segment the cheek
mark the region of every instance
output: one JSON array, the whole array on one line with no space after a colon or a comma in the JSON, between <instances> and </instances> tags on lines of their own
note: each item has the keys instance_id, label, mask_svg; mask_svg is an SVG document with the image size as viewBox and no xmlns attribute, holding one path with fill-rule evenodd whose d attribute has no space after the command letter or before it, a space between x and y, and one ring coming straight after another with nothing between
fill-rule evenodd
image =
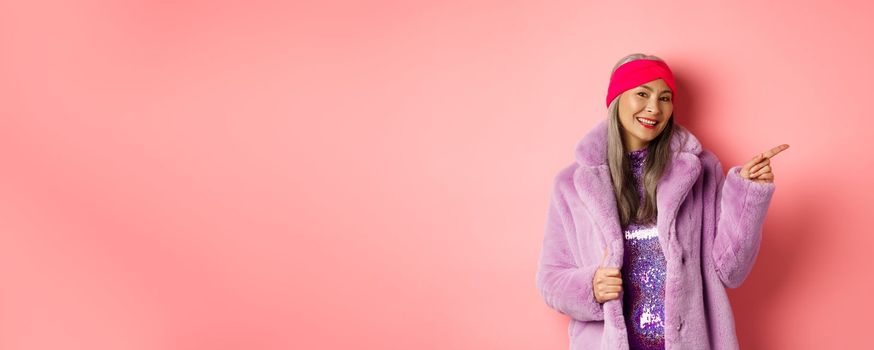
<instances>
[{"instance_id":1,"label":"cheek","mask_svg":"<svg viewBox=\"0 0 874 350\"><path fill-rule=\"evenodd\" d=\"M636 107L630 103L620 107L619 116L623 124L628 124L631 119L633 119L634 115L638 113L638 111L634 109Z\"/></svg>"},{"instance_id":2,"label":"cheek","mask_svg":"<svg viewBox=\"0 0 874 350\"><path fill-rule=\"evenodd\" d=\"M625 112L626 112L626 116L637 113L642 107L639 99L635 99L634 96L629 96L620 100L620 109Z\"/></svg>"},{"instance_id":3,"label":"cheek","mask_svg":"<svg viewBox=\"0 0 874 350\"><path fill-rule=\"evenodd\" d=\"M642 110L646 107L646 103L643 99L637 98L631 98L629 102L629 109L634 113L636 113Z\"/></svg>"}]
</instances>

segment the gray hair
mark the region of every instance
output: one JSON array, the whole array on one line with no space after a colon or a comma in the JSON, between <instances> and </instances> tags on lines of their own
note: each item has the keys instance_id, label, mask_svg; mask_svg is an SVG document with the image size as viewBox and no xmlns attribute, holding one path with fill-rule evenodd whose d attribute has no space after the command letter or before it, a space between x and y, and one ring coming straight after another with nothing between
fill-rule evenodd
<instances>
[{"instance_id":1,"label":"gray hair","mask_svg":"<svg viewBox=\"0 0 874 350\"><path fill-rule=\"evenodd\" d=\"M653 223L657 217L656 192L657 184L672 156L670 148L670 144L674 128L674 119L673 115L668 118L667 123L660 135L650 142L642 176L645 197L641 202L626 153L621 126L619 119L619 108L620 94L610 102L608 109L608 120L607 155L619 216L620 223L623 229L635 218L644 223ZM622 64L635 60L644 59L664 61L657 56L635 53L626 56L619 60L613 68L613 73Z\"/></svg>"}]
</instances>

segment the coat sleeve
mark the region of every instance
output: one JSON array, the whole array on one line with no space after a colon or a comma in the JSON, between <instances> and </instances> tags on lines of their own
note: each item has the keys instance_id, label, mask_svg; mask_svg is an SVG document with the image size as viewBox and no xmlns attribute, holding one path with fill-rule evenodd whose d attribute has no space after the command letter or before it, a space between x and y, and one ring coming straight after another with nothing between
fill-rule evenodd
<instances>
[{"instance_id":1,"label":"coat sleeve","mask_svg":"<svg viewBox=\"0 0 874 350\"><path fill-rule=\"evenodd\" d=\"M737 288L742 284L748 275L757 256L761 242L764 219L772 197L775 187L774 183L758 183L742 177L739 173L743 166L735 166L729 169L727 175L723 175L721 163L715 157L714 173L717 179L716 216L716 231L711 253L719 277L725 286L729 288Z\"/></svg>"},{"instance_id":2,"label":"coat sleeve","mask_svg":"<svg viewBox=\"0 0 874 350\"><path fill-rule=\"evenodd\" d=\"M593 276L599 266L595 265L585 266L577 266L570 251L567 236L568 228L574 228L567 204L559 194L556 189L550 197L545 230L536 276L536 285L542 297L547 305L559 312L581 321L590 321L603 320L603 306L595 300L593 290Z\"/></svg>"}]
</instances>

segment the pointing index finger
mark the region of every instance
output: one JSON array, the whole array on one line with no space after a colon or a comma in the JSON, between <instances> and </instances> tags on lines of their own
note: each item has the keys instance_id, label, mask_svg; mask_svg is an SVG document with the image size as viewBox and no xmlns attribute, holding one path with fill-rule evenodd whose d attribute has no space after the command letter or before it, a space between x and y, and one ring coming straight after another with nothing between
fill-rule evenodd
<instances>
[{"instance_id":1,"label":"pointing index finger","mask_svg":"<svg viewBox=\"0 0 874 350\"><path fill-rule=\"evenodd\" d=\"M789 148L789 144L782 144L780 145L775 147L763 153L764 158L765 158L769 159L773 157L784 150Z\"/></svg>"}]
</instances>

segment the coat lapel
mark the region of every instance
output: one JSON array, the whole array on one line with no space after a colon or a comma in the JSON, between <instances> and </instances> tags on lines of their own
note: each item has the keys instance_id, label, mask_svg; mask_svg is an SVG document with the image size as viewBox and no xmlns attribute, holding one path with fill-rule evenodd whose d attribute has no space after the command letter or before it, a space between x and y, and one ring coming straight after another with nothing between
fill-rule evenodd
<instances>
[{"instance_id":1,"label":"coat lapel","mask_svg":"<svg viewBox=\"0 0 874 350\"><path fill-rule=\"evenodd\" d=\"M608 120L604 119L600 122L577 144L575 155L579 165L573 175L575 188L591 219L596 231L600 233L601 247L610 249L605 266L621 268L624 254L624 237L620 226L607 158L607 132ZM672 276L671 272L683 257L682 248L676 235L675 220L678 209L696 181L701 171L701 165L698 155L701 151L700 141L680 124L675 123L671 145L672 159L658 183L656 200L658 208L657 221L658 239L667 262L668 279ZM627 344L626 334L621 300L616 299L604 303L605 319L605 344Z\"/></svg>"}]
</instances>

